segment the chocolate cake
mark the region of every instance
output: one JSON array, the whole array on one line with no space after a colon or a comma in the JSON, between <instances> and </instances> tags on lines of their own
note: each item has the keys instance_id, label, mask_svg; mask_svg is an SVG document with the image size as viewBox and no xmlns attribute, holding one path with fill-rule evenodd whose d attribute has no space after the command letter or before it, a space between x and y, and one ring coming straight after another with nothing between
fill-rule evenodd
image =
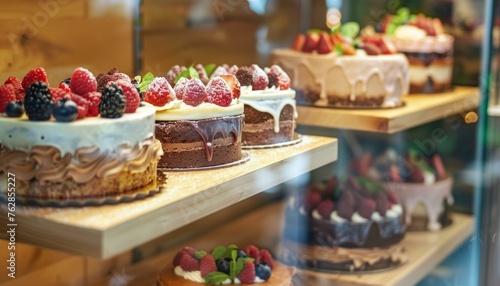
<instances>
[{"instance_id":1,"label":"chocolate cake","mask_svg":"<svg viewBox=\"0 0 500 286\"><path fill-rule=\"evenodd\" d=\"M284 234L284 238L281 249L281 257L284 262L305 269L314 271L353 272L381 270L399 265L407 260L406 252L398 243L403 239L406 229L402 206L398 203L394 194L383 189L381 185L372 184L371 182L350 177L346 181L341 183L334 177L324 184L312 186L304 192L291 198L287 207Z\"/></svg>"}]
</instances>

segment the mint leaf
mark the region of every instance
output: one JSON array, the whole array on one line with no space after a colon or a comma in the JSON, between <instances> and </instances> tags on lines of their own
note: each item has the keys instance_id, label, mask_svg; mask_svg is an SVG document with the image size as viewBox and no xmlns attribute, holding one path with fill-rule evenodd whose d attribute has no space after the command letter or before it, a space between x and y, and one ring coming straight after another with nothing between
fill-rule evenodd
<instances>
[{"instance_id":1,"label":"mint leaf","mask_svg":"<svg viewBox=\"0 0 500 286\"><path fill-rule=\"evenodd\" d=\"M231 252L231 256L232 260L230 264L230 275L229 275L231 279L237 278L236 277L236 272L237 264L236 266L237 256L237 250L232 250Z\"/></svg>"},{"instance_id":2,"label":"mint leaf","mask_svg":"<svg viewBox=\"0 0 500 286\"><path fill-rule=\"evenodd\" d=\"M139 84L139 88L141 92L146 92L148 88L152 81L144 81Z\"/></svg>"},{"instance_id":3,"label":"mint leaf","mask_svg":"<svg viewBox=\"0 0 500 286\"><path fill-rule=\"evenodd\" d=\"M149 81L153 81L155 77L151 72L149 72L145 74L143 78L143 80L144 82Z\"/></svg>"},{"instance_id":4,"label":"mint leaf","mask_svg":"<svg viewBox=\"0 0 500 286\"><path fill-rule=\"evenodd\" d=\"M196 251L195 254L194 254L197 259L202 259L207 253L208 252L201 250L203 251Z\"/></svg>"},{"instance_id":5,"label":"mint leaf","mask_svg":"<svg viewBox=\"0 0 500 286\"><path fill-rule=\"evenodd\" d=\"M174 83L178 83L177 82L179 79L184 77L187 78L189 77L189 70L187 69L185 70L178 75L176 77L174 81Z\"/></svg>"},{"instance_id":6,"label":"mint leaf","mask_svg":"<svg viewBox=\"0 0 500 286\"><path fill-rule=\"evenodd\" d=\"M396 14L401 21L402 19L402 22L410 18L410 10L408 8L404 7L403 7L399 9L398 10Z\"/></svg>"},{"instance_id":7,"label":"mint leaf","mask_svg":"<svg viewBox=\"0 0 500 286\"><path fill-rule=\"evenodd\" d=\"M233 249L234 250L238 250L238 247L234 244L232 244L226 247L226 251L224 255L224 257L231 257Z\"/></svg>"},{"instance_id":8,"label":"mint leaf","mask_svg":"<svg viewBox=\"0 0 500 286\"><path fill-rule=\"evenodd\" d=\"M199 80L199 74L196 69L192 66L191 65L188 69L189 74L190 78L198 78Z\"/></svg>"},{"instance_id":9,"label":"mint leaf","mask_svg":"<svg viewBox=\"0 0 500 286\"><path fill-rule=\"evenodd\" d=\"M212 251L211 255L213 256L214 260L217 260L223 257L226 252L226 247L222 246L218 246Z\"/></svg>"},{"instance_id":10,"label":"mint leaf","mask_svg":"<svg viewBox=\"0 0 500 286\"><path fill-rule=\"evenodd\" d=\"M342 45L339 43L338 42L335 46L335 53L338 57L339 56L343 55Z\"/></svg>"},{"instance_id":11,"label":"mint leaf","mask_svg":"<svg viewBox=\"0 0 500 286\"><path fill-rule=\"evenodd\" d=\"M213 284L218 285L222 284L225 280L229 278L230 277L226 274L222 272L210 272L205 278L205 283L208 284Z\"/></svg>"},{"instance_id":12,"label":"mint leaf","mask_svg":"<svg viewBox=\"0 0 500 286\"><path fill-rule=\"evenodd\" d=\"M398 25L396 23L392 22L388 24L386 28L386 34L387 34L391 35L395 33L395 32L398 27Z\"/></svg>"},{"instance_id":13,"label":"mint leaf","mask_svg":"<svg viewBox=\"0 0 500 286\"><path fill-rule=\"evenodd\" d=\"M204 67L205 71L208 77L210 77L210 76L213 72L215 70L216 66L215 64L209 64L205 66Z\"/></svg>"},{"instance_id":14,"label":"mint leaf","mask_svg":"<svg viewBox=\"0 0 500 286\"><path fill-rule=\"evenodd\" d=\"M138 75L133 78L137 81L138 85L140 83L142 78L140 77L142 76Z\"/></svg>"},{"instance_id":15,"label":"mint leaf","mask_svg":"<svg viewBox=\"0 0 500 286\"><path fill-rule=\"evenodd\" d=\"M358 34L360 30L360 27L358 23L354 22L349 22L342 25L340 30L342 35L349 38L355 38Z\"/></svg>"}]
</instances>

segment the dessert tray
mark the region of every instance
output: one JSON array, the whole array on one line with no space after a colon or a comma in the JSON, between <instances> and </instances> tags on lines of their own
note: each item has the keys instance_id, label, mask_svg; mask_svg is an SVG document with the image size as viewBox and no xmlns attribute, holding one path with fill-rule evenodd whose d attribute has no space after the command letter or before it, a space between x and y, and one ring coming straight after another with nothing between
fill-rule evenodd
<instances>
[{"instance_id":1,"label":"dessert tray","mask_svg":"<svg viewBox=\"0 0 500 286\"><path fill-rule=\"evenodd\" d=\"M240 160L224 164L219 165L202 167L190 168L158 168L158 170L165 171L171 171L180 172L191 171L210 170L229 167L239 165L247 162L251 159L250 154L244 152L242 153L242 157Z\"/></svg>"},{"instance_id":2,"label":"dessert tray","mask_svg":"<svg viewBox=\"0 0 500 286\"><path fill-rule=\"evenodd\" d=\"M325 100L319 100L313 103L312 103L301 101L297 101L297 104L301 106L316 107L326 108L337 109L360 110L378 110L391 109L400 108L406 106L406 102L405 101L401 101L401 102L394 106L358 106L354 105L350 106L346 106L334 105L330 104Z\"/></svg>"},{"instance_id":3,"label":"dessert tray","mask_svg":"<svg viewBox=\"0 0 500 286\"><path fill-rule=\"evenodd\" d=\"M286 142L272 144L262 145L255 145L249 146L251 145L246 146L244 145L243 144L242 149L246 150L259 149L276 148L289 146L297 144L301 142L302 142L302 135L297 133L294 133L294 137L293 140Z\"/></svg>"}]
</instances>

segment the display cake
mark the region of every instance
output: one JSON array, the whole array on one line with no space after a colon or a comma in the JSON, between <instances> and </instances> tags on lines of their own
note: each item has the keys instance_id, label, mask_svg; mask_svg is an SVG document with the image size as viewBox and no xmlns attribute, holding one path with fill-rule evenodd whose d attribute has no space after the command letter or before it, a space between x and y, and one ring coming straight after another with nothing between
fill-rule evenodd
<instances>
[{"instance_id":1,"label":"display cake","mask_svg":"<svg viewBox=\"0 0 500 286\"><path fill-rule=\"evenodd\" d=\"M406 229L402 206L398 201L394 193L385 190L382 185L374 184L367 180L351 177L340 183L335 176L325 183L312 185L307 189L290 198L286 210L284 234L280 255L283 262L306 270L330 272L357 272L378 270L390 268L400 265L407 260L407 255L403 247L399 244L405 234Z\"/></svg>"},{"instance_id":2,"label":"display cake","mask_svg":"<svg viewBox=\"0 0 500 286\"><path fill-rule=\"evenodd\" d=\"M42 68L34 68L21 81L11 76L0 89L0 158L0 191L6 194L9 178L15 178L16 197L20 198L40 200L67 200L106 197L152 190L156 188L157 163L162 153L161 145L154 137L154 108L140 105L139 93L128 76L122 74L120 79L116 78L103 86L102 93L97 91L97 79L85 68L77 68L72 75L56 88L49 86L46 71Z\"/></svg>"},{"instance_id":3,"label":"display cake","mask_svg":"<svg viewBox=\"0 0 500 286\"><path fill-rule=\"evenodd\" d=\"M148 85L143 99L156 107L156 122L155 135L161 142L164 153L159 163L159 168L176 169L190 169L221 166L234 163L242 160L241 143L243 124L243 105L238 99L233 89L237 88L234 84L221 77L215 77L208 81L206 85L193 67L186 69L193 77L188 74L184 78L178 66L172 68L167 77L156 77ZM177 71L174 88L170 84L168 78L172 78L173 70Z\"/></svg>"},{"instance_id":4,"label":"display cake","mask_svg":"<svg viewBox=\"0 0 500 286\"><path fill-rule=\"evenodd\" d=\"M197 251L191 247L185 247L177 253L173 260L173 263L164 268L158 276L157 281L157 286L206 285L256 284L266 286L292 286L292 277L295 271L293 267L286 266L274 260L268 251L251 245L244 249L240 249L234 245L230 245L226 247L220 246L215 248L211 252L201 251Z\"/></svg>"},{"instance_id":5,"label":"display cake","mask_svg":"<svg viewBox=\"0 0 500 286\"><path fill-rule=\"evenodd\" d=\"M398 53L388 37L380 35L369 35L359 34L359 26L355 23L346 23L341 27L329 33L325 31L311 30L306 35L299 34L290 48L274 50L271 55L272 63L279 65L291 78L292 86L297 92L297 100L302 104L310 104L331 107L367 107L376 108L397 107L402 105L402 98L408 93L409 83L409 63L405 56Z\"/></svg>"},{"instance_id":6,"label":"display cake","mask_svg":"<svg viewBox=\"0 0 500 286\"><path fill-rule=\"evenodd\" d=\"M397 50L403 53L407 56L410 63L410 93L431 93L449 90L451 87L453 68L453 51L454 37L446 33L442 23L440 19L427 17L422 14L414 15L410 15L408 8L401 8L396 15L388 15L382 22L380 26L380 32L390 36Z\"/></svg>"},{"instance_id":7,"label":"display cake","mask_svg":"<svg viewBox=\"0 0 500 286\"><path fill-rule=\"evenodd\" d=\"M451 176L447 173L441 158L437 153L430 156L426 156L414 149L410 149L404 156L398 155L394 149L389 149L372 159L371 153L366 153L360 158L353 160L351 164L351 173L357 175L366 177L384 183L387 189L395 193L405 209L406 217L406 221L410 230L439 230L448 225L452 222L450 216L449 210L453 202L452 189L453 181Z\"/></svg>"}]
</instances>

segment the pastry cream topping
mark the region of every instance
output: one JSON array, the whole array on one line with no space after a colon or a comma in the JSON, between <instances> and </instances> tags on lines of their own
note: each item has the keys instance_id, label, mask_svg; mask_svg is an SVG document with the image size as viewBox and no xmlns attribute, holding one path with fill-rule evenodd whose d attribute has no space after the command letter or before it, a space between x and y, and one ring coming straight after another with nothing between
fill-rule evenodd
<instances>
[{"instance_id":1,"label":"pastry cream topping","mask_svg":"<svg viewBox=\"0 0 500 286\"><path fill-rule=\"evenodd\" d=\"M175 274L178 276L180 276L187 280L200 283L205 283L205 279L203 277L202 279L201 272L199 271L184 271L180 266L176 266L174 270Z\"/></svg>"},{"instance_id":2,"label":"pastry cream topping","mask_svg":"<svg viewBox=\"0 0 500 286\"><path fill-rule=\"evenodd\" d=\"M234 116L243 114L244 105L236 99L233 99L230 106L226 107L222 107L214 104L205 102L195 107L186 104L180 100L177 99L162 107L156 107L156 114L155 119L158 121L168 121L191 120L199 120L218 117L230 116Z\"/></svg>"}]
</instances>

